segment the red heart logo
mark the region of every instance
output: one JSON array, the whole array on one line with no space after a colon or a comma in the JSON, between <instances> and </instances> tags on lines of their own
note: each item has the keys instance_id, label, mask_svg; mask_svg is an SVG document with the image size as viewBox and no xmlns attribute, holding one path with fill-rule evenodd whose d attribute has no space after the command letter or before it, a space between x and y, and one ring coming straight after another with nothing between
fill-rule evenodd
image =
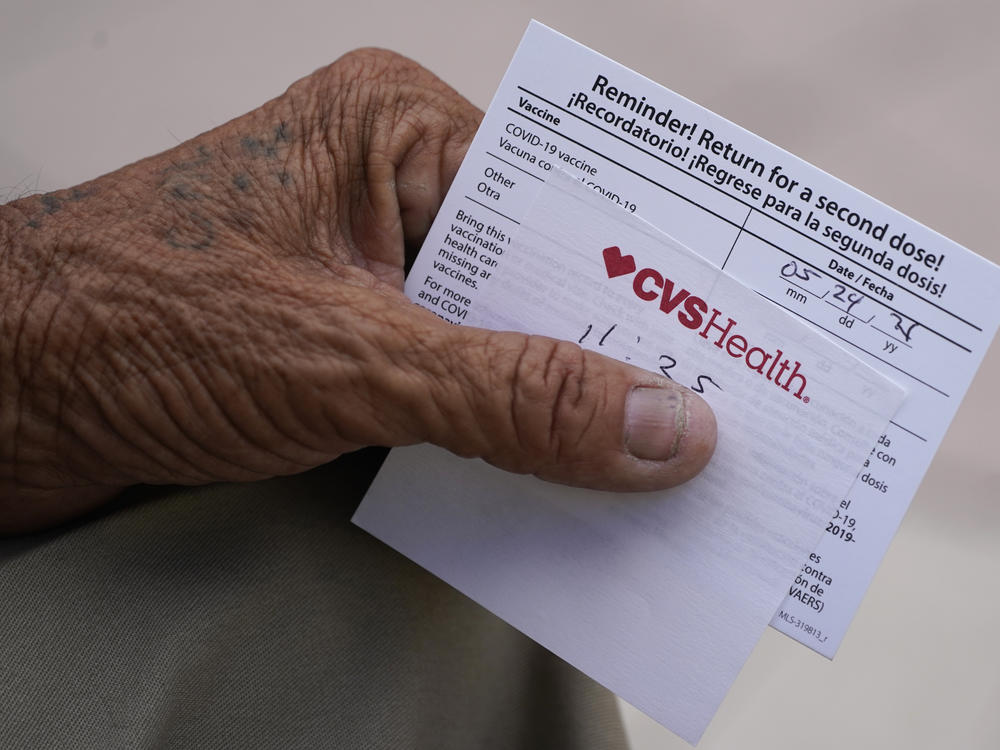
<instances>
[{"instance_id":1,"label":"red heart logo","mask_svg":"<svg viewBox=\"0 0 1000 750\"><path fill-rule=\"evenodd\" d=\"M607 272L609 278L614 278L619 276L633 273L636 269L636 264L632 255L622 255L620 248L616 246L603 249L603 256Z\"/></svg>"}]
</instances>

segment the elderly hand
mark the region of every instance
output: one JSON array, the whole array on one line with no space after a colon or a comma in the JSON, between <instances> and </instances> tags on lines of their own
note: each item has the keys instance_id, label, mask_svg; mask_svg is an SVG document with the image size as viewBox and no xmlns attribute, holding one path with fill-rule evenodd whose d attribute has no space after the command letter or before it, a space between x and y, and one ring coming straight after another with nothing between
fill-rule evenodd
<instances>
[{"instance_id":1,"label":"elderly hand","mask_svg":"<svg viewBox=\"0 0 1000 750\"><path fill-rule=\"evenodd\" d=\"M694 476L708 460L715 444L715 419L702 400L668 380L556 340L449 325L408 301L402 292L405 250L418 248L473 135L482 114L429 72L393 53L363 49L309 76L263 107L164 153L69 190L21 199L0 208L0 530L29 530L77 515L132 484L249 480L305 470L361 446L433 442L463 456L480 457L501 468L575 485L618 490L645 490L671 486Z\"/></svg>"}]
</instances>

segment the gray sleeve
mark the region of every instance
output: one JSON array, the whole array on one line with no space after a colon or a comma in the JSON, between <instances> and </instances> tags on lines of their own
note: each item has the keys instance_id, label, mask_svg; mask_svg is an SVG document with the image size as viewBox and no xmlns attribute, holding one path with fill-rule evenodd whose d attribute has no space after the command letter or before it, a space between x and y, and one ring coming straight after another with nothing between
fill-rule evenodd
<instances>
[{"instance_id":1,"label":"gray sleeve","mask_svg":"<svg viewBox=\"0 0 1000 750\"><path fill-rule=\"evenodd\" d=\"M421 569L348 522L384 453L368 449L306 474L259 483L195 488L136 488L112 509L81 523L29 538L0 542L0 748L436 748L625 749L625 739L612 694Z\"/></svg>"}]
</instances>

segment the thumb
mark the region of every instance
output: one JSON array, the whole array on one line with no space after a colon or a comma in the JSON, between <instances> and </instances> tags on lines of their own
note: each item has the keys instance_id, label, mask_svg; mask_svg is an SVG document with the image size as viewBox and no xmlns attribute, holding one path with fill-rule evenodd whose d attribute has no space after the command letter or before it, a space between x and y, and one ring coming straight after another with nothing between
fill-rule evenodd
<instances>
[{"instance_id":1,"label":"thumb","mask_svg":"<svg viewBox=\"0 0 1000 750\"><path fill-rule=\"evenodd\" d=\"M695 476L708 462L716 444L716 421L710 408L697 394L665 378L586 350L573 343L543 337L447 325L433 319L420 337L424 345L411 355L423 387L407 408L416 423L411 425L415 434L465 457L479 457L500 468L574 486L617 491L647 491L675 486Z\"/></svg>"}]
</instances>

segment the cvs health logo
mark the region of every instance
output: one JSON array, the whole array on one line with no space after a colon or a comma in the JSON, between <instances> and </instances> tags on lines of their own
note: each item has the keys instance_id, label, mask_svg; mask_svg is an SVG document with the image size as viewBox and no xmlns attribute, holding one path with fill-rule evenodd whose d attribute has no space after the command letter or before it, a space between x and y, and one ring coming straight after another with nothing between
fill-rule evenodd
<instances>
[{"instance_id":1,"label":"cvs health logo","mask_svg":"<svg viewBox=\"0 0 1000 750\"><path fill-rule=\"evenodd\" d=\"M792 363L780 349L772 351L751 344L747 337L733 332L738 326L737 321L709 305L704 299L685 288L680 288L665 274L652 268L638 270L634 257L623 253L618 246L610 246L601 251L609 280L632 275L632 292L643 302L658 302L659 310L689 330L699 331L698 335L735 359L741 359L748 368L804 403L809 403L809 396L804 394L807 383L806 377L800 370L803 365L797 360ZM728 321L724 325L716 321L723 317Z\"/></svg>"}]
</instances>

